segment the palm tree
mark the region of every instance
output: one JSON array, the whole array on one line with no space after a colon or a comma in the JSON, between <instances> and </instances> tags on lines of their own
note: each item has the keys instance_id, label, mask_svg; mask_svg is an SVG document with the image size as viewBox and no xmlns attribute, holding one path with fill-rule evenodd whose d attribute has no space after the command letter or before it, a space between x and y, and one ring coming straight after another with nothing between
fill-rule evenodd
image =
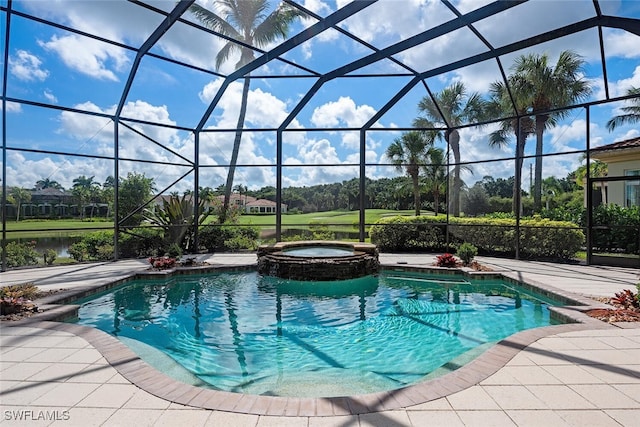
<instances>
[{"instance_id":1,"label":"palm tree","mask_svg":"<svg viewBox=\"0 0 640 427\"><path fill-rule=\"evenodd\" d=\"M242 202L242 196L244 193L244 203L240 203L242 204L242 208L243 210L246 208L248 188L242 184L239 184L234 187L234 190L238 193L240 201Z\"/></svg>"},{"instance_id":2,"label":"palm tree","mask_svg":"<svg viewBox=\"0 0 640 427\"><path fill-rule=\"evenodd\" d=\"M23 203L31 201L31 192L24 188L18 187L14 187L9 190L9 193L7 199L16 206L16 222L20 221L20 214L21 208Z\"/></svg>"},{"instance_id":3,"label":"palm tree","mask_svg":"<svg viewBox=\"0 0 640 427\"><path fill-rule=\"evenodd\" d=\"M549 57L545 54L540 55L536 54L521 55L513 62L512 71L519 76L528 88L528 94L530 98L527 102L531 112L535 117L536 149L534 184L533 189L534 209L538 212L541 208L542 170L542 159L544 130L549 127L555 126L558 120L567 116L568 110L555 111L551 114L549 110L571 105L586 98L591 92L590 84L583 77L583 70L585 63L581 56L571 51L562 51L554 67L549 64Z\"/></svg>"},{"instance_id":4,"label":"palm tree","mask_svg":"<svg viewBox=\"0 0 640 427\"><path fill-rule=\"evenodd\" d=\"M607 129L611 132L617 127L622 125L640 123L640 87L633 87L633 86L628 89L626 94L629 96L635 96L637 97L630 99L631 105L620 109L626 114L615 116L608 121L606 125Z\"/></svg>"},{"instance_id":5,"label":"palm tree","mask_svg":"<svg viewBox=\"0 0 640 427\"><path fill-rule=\"evenodd\" d=\"M516 75L508 76L510 94L504 82L500 81L493 82L490 89L491 99L488 104L488 111L495 116L514 116L500 122L500 128L489 135L489 146L503 146L507 144L512 132L516 137L515 164L512 209L515 215L519 210L516 195L520 190L520 186L524 152L527 138L535 132L535 125L533 119L526 115L528 108L528 86Z\"/></svg>"},{"instance_id":6,"label":"palm tree","mask_svg":"<svg viewBox=\"0 0 640 427\"><path fill-rule=\"evenodd\" d=\"M446 191L446 183L448 178L444 158L444 150L435 147L428 150L429 164L424 166L425 172L425 188L433 194L434 200L434 212L437 217L439 211L439 205L440 195Z\"/></svg>"},{"instance_id":7,"label":"palm tree","mask_svg":"<svg viewBox=\"0 0 640 427\"><path fill-rule=\"evenodd\" d=\"M216 70L228 60L232 54L239 51L240 59L235 65L236 70L249 63L255 59L254 50L246 46L264 47L282 38L286 38L288 29L292 22L299 17L305 15L302 11L284 2L280 3L271 13L267 14L269 4L267 0L217 0L219 14L196 4L191 5L190 10L203 25L223 35L231 38L216 55ZM229 204L245 118L250 81L250 76L245 75L240 110L225 189L225 195L222 210L220 216L220 222L225 222Z\"/></svg>"},{"instance_id":8,"label":"palm tree","mask_svg":"<svg viewBox=\"0 0 640 427\"><path fill-rule=\"evenodd\" d=\"M484 120L486 116L486 103L478 93L467 94L465 86L462 82L457 82L435 94L433 98L425 96L418 104L418 109L426 116L416 118L413 125L418 128L432 128L436 126L443 126L447 128L444 132L444 138L450 148L454 158L453 178L449 212L456 217L460 215L460 190L461 186L460 171L460 136L457 127L467 122ZM441 132L437 132L438 137L442 137Z\"/></svg>"},{"instance_id":9,"label":"palm tree","mask_svg":"<svg viewBox=\"0 0 640 427\"><path fill-rule=\"evenodd\" d=\"M429 149L433 147L434 139L428 139L424 132L416 131L411 131L405 133L394 141L386 150L386 155L397 170L401 170L405 169L407 174L411 178L414 198L415 212L415 216L420 216L420 196L419 175L421 166L427 163L427 157L429 154Z\"/></svg>"},{"instance_id":10,"label":"palm tree","mask_svg":"<svg viewBox=\"0 0 640 427\"><path fill-rule=\"evenodd\" d=\"M84 216L84 205L87 200L92 201L90 200L96 196L99 185L98 183L94 181L94 176L88 177L81 175L73 180L73 184L72 193L78 198L80 206L81 214L81 218L85 217ZM94 209L94 205L92 202L91 209L91 218L93 215Z\"/></svg>"},{"instance_id":11,"label":"palm tree","mask_svg":"<svg viewBox=\"0 0 640 427\"><path fill-rule=\"evenodd\" d=\"M45 188L63 189L62 185L58 182L54 180L51 180L48 178L37 180L35 188L38 190L47 189Z\"/></svg>"}]
</instances>

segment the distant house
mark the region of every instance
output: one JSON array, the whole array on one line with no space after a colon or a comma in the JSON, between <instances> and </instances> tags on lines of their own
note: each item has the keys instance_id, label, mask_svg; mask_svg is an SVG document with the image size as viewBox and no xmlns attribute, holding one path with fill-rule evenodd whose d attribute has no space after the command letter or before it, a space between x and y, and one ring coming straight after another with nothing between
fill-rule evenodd
<instances>
[{"instance_id":1,"label":"distant house","mask_svg":"<svg viewBox=\"0 0 640 427\"><path fill-rule=\"evenodd\" d=\"M24 218L29 217L68 217L74 215L78 210L77 205L72 205L74 199L71 192L54 188L46 188L42 189L30 190L31 198L29 202L25 202L21 204L21 208L20 217ZM7 215L11 217L16 215L16 207L9 203L7 205ZM8 188L8 192L11 193L11 188Z\"/></svg>"},{"instance_id":2,"label":"distant house","mask_svg":"<svg viewBox=\"0 0 640 427\"><path fill-rule=\"evenodd\" d=\"M230 206L235 206L244 213L252 214L259 213L267 213L276 214L276 203L272 201L264 199L258 199L251 196L234 193L230 197ZM163 201L167 201L172 197L169 195L160 195L155 198L155 203L158 205L162 205ZM287 204L281 204L281 210L283 214L287 212ZM220 205L222 205L225 196L221 195L217 197ZM190 200L190 196L187 196L187 200ZM206 207L212 207L209 203Z\"/></svg>"},{"instance_id":3,"label":"distant house","mask_svg":"<svg viewBox=\"0 0 640 427\"><path fill-rule=\"evenodd\" d=\"M274 201L263 199L258 199L254 197L246 195L242 195L234 193L230 197L230 205L238 206L244 213L249 213L253 214L258 213L270 213L275 214L277 205ZM281 213L287 213L287 204L281 204ZM223 202L225 196L218 196L221 203Z\"/></svg>"},{"instance_id":4,"label":"distant house","mask_svg":"<svg viewBox=\"0 0 640 427\"><path fill-rule=\"evenodd\" d=\"M638 177L638 179L611 180L607 182L606 194L606 198L603 202L609 204L615 204L625 207L640 206L640 137L608 144L594 149L590 151L590 157L601 161L607 164L607 177Z\"/></svg>"}]
</instances>

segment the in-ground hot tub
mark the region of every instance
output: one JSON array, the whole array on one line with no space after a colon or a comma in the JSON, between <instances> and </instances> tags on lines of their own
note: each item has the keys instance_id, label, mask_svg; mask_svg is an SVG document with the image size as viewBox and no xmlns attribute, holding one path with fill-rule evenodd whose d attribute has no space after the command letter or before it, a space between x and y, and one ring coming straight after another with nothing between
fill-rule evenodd
<instances>
[{"instance_id":1,"label":"in-ground hot tub","mask_svg":"<svg viewBox=\"0 0 640 427\"><path fill-rule=\"evenodd\" d=\"M271 245L261 245L258 250L258 272L263 275L273 276L295 280L317 281L343 280L361 277L377 273L379 269L378 251L376 245L356 242L326 241L297 241L293 242L281 242Z\"/></svg>"}]
</instances>

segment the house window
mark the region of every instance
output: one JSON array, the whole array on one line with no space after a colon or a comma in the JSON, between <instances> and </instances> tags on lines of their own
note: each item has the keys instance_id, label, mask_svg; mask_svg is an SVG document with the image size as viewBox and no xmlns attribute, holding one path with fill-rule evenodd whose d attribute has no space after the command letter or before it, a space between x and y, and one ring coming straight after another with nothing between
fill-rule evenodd
<instances>
[{"instance_id":1,"label":"house window","mask_svg":"<svg viewBox=\"0 0 640 427\"><path fill-rule=\"evenodd\" d=\"M640 206L640 179L638 180L633 180L625 181L625 207ZM625 170L625 176L640 176L640 170Z\"/></svg>"}]
</instances>

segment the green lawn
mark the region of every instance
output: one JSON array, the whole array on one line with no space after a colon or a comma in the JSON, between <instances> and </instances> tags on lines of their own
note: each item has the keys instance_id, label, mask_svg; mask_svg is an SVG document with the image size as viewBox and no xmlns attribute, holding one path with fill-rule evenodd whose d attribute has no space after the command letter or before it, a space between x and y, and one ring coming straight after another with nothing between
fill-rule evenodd
<instances>
[{"instance_id":1,"label":"green lawn","mask_svg":"<svg viewBox=\"0 0 640 427\"><path fill-rule=\"evenodd\" d=\"M44 220L34 220L30 219L17 222L13 221L7 221L7 231L10 238L64 237L105 229L109 230L113 229L113 221L82 221L78 219ZM357 224L359 220L359 211L328 211L300 214L283 214L282 219L283 228L307 229L309 223L317 223L329 225L332 231L353 232L357 231ZM365 223L372 224L384 217L397 215L410 216L414 214L414 210L401 210L367 209L365 213ZM239 224L254 225L263 228L275 227L276 215L252 215L246 214L239 217ZM423 214L428 215L433 213L426 212Z\"/></svg>"},{"instance_id":2,"label":"green lawn","mask_svg":"<svg viewBox=\"0 0 640 427\"><path fill-rule=\"evenodd\" d=\"M338 231L353 232L357 230L357 225L359 221L359 211L327 211L302 214L286 214L282 216L282 226L285 228L308 228L308 223L317 223L329 225L333 231ZM365 224L372 224L381 218L388 216L398 216L396 215L410 216L414 214L414 210L404 210L400 211L379 209L369 209L365 211ZM253 215L245 214L240 216L239 221L240 224L249 224L262 227L275 227L276 219L276 215Z\"/></svg>"}]
</instances>

